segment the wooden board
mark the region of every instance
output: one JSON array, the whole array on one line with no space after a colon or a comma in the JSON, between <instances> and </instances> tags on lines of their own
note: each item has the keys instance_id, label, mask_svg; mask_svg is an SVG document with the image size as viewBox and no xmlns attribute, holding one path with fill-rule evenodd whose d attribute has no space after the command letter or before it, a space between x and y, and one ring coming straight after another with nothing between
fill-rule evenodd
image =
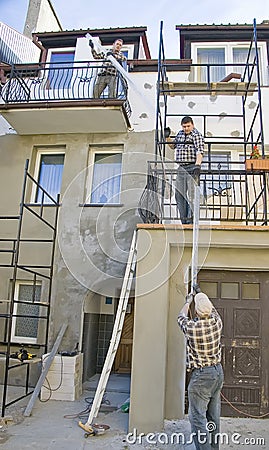
<instances>
[{"instance_id":1,"label":"wooden board","mask_svg":"<svg viewBox=\"0 0 269 450\"><path fill-rule=\"evenodd\" d=\"M199 82L171 82L167 81L162 84L162 94L173 96L186 94L185 95L191 94L194 95L203 95L207 94L212 95L243 95L247 93L249 95L253 95L257 88L257 83L250 83L249 85L245 82L213 82L209 83Z\"/></svg>"}]
</instances>

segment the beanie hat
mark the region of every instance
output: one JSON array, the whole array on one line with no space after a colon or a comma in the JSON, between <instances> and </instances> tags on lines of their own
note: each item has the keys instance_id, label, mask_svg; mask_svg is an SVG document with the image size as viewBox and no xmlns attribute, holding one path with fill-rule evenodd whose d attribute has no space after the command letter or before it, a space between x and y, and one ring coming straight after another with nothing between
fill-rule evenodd
<instances>
[{"instance_id":1,"label":"beanie hat","mask_svg":"<svg viewBox=\"0 0 269 450\"><path fill-rule=\"evenodd\" d=\"M201 292L196 294L194 299L195 301L195 308L197 313L202 317L208 316L210 315L212 311L213 305L206 294L205 294Z\"/></svg>"}]
</instances>

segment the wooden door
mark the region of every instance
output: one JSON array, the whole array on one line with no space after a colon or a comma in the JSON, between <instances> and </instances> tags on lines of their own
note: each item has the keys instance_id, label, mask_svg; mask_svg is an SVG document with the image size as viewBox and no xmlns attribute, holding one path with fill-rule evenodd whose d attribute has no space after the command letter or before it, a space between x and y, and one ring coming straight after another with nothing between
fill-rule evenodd
<instances>
[{"instance_id":1,"label":"wooden door","mask_svg":"<svg viewBox=\"0 0 269 450\"><path fill-rule=\"evenodd\" d=\"M114 365L114 371L118 373L131 373L132 350L133 344L133 337L134 315L134 298L130 298L128 304L127 311L125 317L120 343L116 355Z\"/></svg>"},{"instance_id":2,"label":"wooden door","mask_svg":"<svg viewBox=\"0 0 269 450\"><path fill-rule=\"evenodd\" d=\"M226 399L233 404L237 410L250 415L261 415L268 412L268 390L269 354L268 350L269 342L269 304L268 300L269 284L269 274L264 272L218 271L202 270L199 274L199 283L201 288L210 298L223 319L222 354L224 373L224 386L222 392ZM222 397L222 415L233 416L241 414L234 409Z\"/></svg>"}]
</instances>

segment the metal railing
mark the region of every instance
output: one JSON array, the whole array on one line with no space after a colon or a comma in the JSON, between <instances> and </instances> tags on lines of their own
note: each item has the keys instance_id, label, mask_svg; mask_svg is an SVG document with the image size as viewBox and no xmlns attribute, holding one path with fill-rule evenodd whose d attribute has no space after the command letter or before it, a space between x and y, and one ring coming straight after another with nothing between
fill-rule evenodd
<instances>
[{"instance_id":1,"label":"metal railing","mask_svg":"<svg viewBox=\"0 0 269 450\"><path fill-rule=\"evenodd\" d=\"M11 70L10 77L3 89L2 93L2 97L6 104L25 103L67 101L96 99L94 96L94 86L101 81L102 63L90 62L84 62L62 63L17 64L13 65ZM128 116L131 116L131 108L127 97L128 91L128 86L123 76L117 70L114 78L115 83L113 89L113 97L107 87L100 96L100 99L113 100L111 99L123 100L123 105Z\"/></svg>"},{"instance_id":2,"label":"metal railing","mask_svg":"<svg viewBox=\"0 0 269 450\"><path fill-rule=\"evenodd\" d=\"M214 169L211 162L203 163L200 179L200 220L205 223L215 222L239 222L245 225L268 225L269 221L269 173L262 170L258 171L246 171L243 162L230 163L230 169L223 168L223 161L214 161ZM147 184L139 202L139 213L145 223L175 223L180 222L175 196L175 182L177 174L177 164L172 161L148 161L148 167Z\"/></svg>"}]
</instances>

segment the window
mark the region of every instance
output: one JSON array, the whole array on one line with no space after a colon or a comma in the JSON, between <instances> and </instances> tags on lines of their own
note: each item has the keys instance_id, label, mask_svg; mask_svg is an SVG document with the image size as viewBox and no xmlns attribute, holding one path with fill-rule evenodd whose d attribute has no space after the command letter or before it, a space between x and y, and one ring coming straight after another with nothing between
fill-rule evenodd
<instances>
[{"instance_id":1,"label":"window","mask_svg":"<svg viewBox=\"0 0 269 450\"><path fill-rule=\"evenodd\" d=\"M91 199L91 203L98 204L110 204L119 203L120 199L121 178L122 164L122 153L95 153L94 157L94 161L92 181Z\"/></svg>"},{"instance_id":2,"label":"window","mask_svg":"<svg viewBox=\"0 0 269 450\"><path fill-rule=\"evenodd\" d=\"M36 283L35 285L30 281L18 281L15 286L14 305L14 316L12 322L12 342L29 343L36 343L38 335L38 326L40 305L35 304L32 302L40 302L41 296L41 282Z\"/></svg>"},{"instance_id":3,"label":"window","mask_svg":"<svg viewBox=\"0 0 269 450\"><path fill-rule=\"evenodd\" d=\"M243 48L237 47L232 49L233 55L233 61L235 64L238 63L244 63L248 62L248 67L244 66L234 66L233 71L237 73L241 73L241 77L243 78L245 69L247 70L246 74L244 78L247 81L251 76L251 81L253 82L257 82L257 76L255 66L254 68L253 75L251 75L252 71L252 66L250 65L256 63L255 58L255 48L251 49L250 54L248 59L249 48ZM259 59L260 61L260 49L258 49L258 53Z\"/></svg>"},{"instance_id":4,"label":"window","mask_svg":"<svg viewBox=\"0 0 269 450\"><path fill-rule=\"evenodd\" d=\"M64 165L64 161L65 155L62 153L45 152L39 151L37 155L37 159L36 168L35 178L43 189L56 201L61 189L63 169ZM43 191L39 188L35 190L34 203L44 203L49 204L54 202L46 195L44 195Z\"/></svg>"},{"instance_id":5,"label":"window","mask_svg":"<svg viewBox=\"0 0 269 450\"><path fill-rule=\"evenodd\" d=\"M201 185L203 190L203 194L205 198L215 195L228 195L227 191L231 186L231 176L227 172L230 168L230 153L211 153L209 162L208 155L209 154L205 154L203 158L203 168L208 172L201 176ZM210 173L210 170L218 171L218 173Z\"/></svg>"},{"instance_id":6,"label":"window","mask_svg":"<svg viewBox=\"0 0 269 450\"><path fill-rule=\"evenodd\" d=\"M206 65L198 68L198 75L199 81L204 82L215 82L219 81L224 78L226 74L225 71L225 66L222 65L225 63L225 48L197 48L197 63ZM218 66L207 66L211 64L218 64Z\"/></svg>"},{"instance_id":7,"label":"window","mask_svg":"<svg viewBox=\"0 0 269 450\"><path fill-rule=\"evenodd\" d=\"M75 52L73 51L52 51L50 57L48 80L47 85L48 89L69 89L73 73L72 69L74 60Z\"/></svg>"},{"instance_id":8,"label":"window","mask_svg":"<svg viewBox=\"0 0 269 450\"><path fill-rule=\"evenodd\" d=\"M233 72L242 74L243 76L247 61L250 45L244 42L222 43L221 44L209 42L205 42L202 44L192 43L192 55L193 63L205 65L204 67L195 67L195 72L194 79L199 82L208 82L208 74L210 77L210 82L214 82L221 81L226 76ZM263 42L259 42L258 47L258 54L260 66L261 83L267 83L267 61L266 44ZM249 57L248 64L254 64L255 50L253 46L252 46ZM251 80L253 82L257 81L256 67L255 66ZM231 81L240 81L240 79L234 79ZM209 69L208 69L207 65L211 65ZM249 70L251 71L251 66L249 66ZM245 80L249 79L247 76Z\"/></svg>"}]
</instances>

